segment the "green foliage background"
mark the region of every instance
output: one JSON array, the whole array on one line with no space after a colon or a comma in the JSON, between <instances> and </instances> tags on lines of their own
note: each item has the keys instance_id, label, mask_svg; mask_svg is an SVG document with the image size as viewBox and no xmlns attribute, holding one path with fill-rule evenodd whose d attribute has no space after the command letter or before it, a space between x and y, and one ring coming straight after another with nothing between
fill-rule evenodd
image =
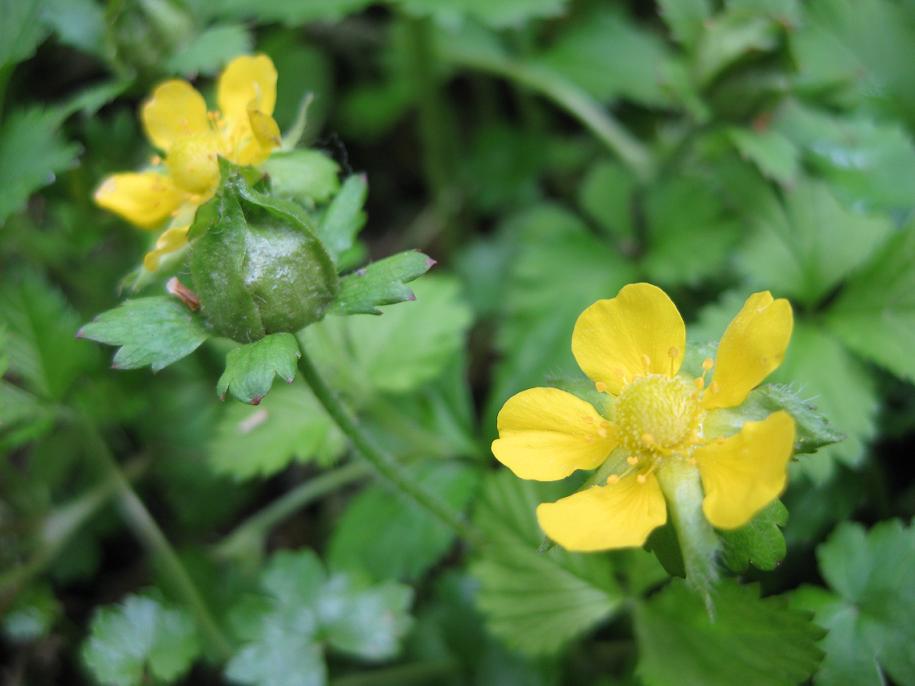
<instances>
[{"instance_id":1,"label":"green foliage background","mask_svg":"<svg viewBox=\"0 0 915 686\"><path fill-rule=\"evenodd\" d=\"M902 0L38 0L0 0L0 663L2 684L250 684L258 686L425 684L867 685L915 683L915 469L915 214L915 4ZM523 483L497 466L488 449L501 403L520 389L576 378L569 343L573 321L585 306L638 279L659 284L682 306L693 344L715 341L748 293L765 288L794 302L796 327L788 357L774 378L817 407L846 439L795 461L785 497L724 541L714 622L694 591L662 569L664 541L653 537L652 548L588 556L544 548L533 512L536 503L568 493L576 485ZM474 547L373 476L295 371L296 342L289 333L264 338L257 351L183 329L181 341L146 321L184 315L155 282L131 306L134 325L118 333L117 367L166 367L113 373L108 351L74 337L80 326L124 299L116 286L137 265L152 238L94 207L90 194L106 173L138 167L153 153L139 127L136 108L155 83L172 75L193 79L206 93L226 61L249 50L268 53L280 71L276 117L284 132L295 126L302 96L312 92L301 150L272 157L269 172L288 179L275 193L302 199L344 240L333 253L348 270L409 248L423 250L440 266L411 286L417 300L383 308L383 316L330 317L298 334L327 380L416 483L470 519L491 545ZM428 267L423 256L409 253L369 268L391 303L407 295L401 283ZM372 312L379 301L345 284L340 312ZM151 513L177 555L164 555L143 513ZM251 360L267 360L270 374L244 374ZM116 462L142 500L110 474ZM188 583L213 622L186 600Z\"/></svg>"}]
</instances>

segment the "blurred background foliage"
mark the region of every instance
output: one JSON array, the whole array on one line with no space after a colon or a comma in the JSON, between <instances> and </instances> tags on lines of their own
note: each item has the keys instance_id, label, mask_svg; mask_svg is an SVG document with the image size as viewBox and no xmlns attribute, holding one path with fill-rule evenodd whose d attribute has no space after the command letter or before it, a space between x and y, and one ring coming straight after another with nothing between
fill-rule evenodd
<instances>
[{"instance_id":1,"label":"blurred background foliage","mask_svg":"<svg viewBox=\"0 0 915 686\"><path fill-rule=\"evenodd\" d=\"M915 684L915 548L912 449L915 426L915 81L912 77L915 7L909 0L117 0L0 0L0 588L2 684L211 684L717 684ZM415 287L417 299L373 318L328 319L302 333L318 364L372 432L427 488L470 516L499 546L472 553L438 523L372 479L302 382L278 387L256 408L213 392L229 345L218 340L159 374L108 371L108 352L73 337L80 324L121 300L116 284L137 264L151 238L93 206L91 194L104 174L141 165L152 154L138 125L137 106L158 80L182 75L212 95L212 79L231 57L251 50L268 53L280 72L276 118L285 131L294 125L303 95L313 94L303 141L310 151L302 180L319 204L336 194L347 174L368 175L367 222L351 264L418 247L441 264ZM558 492L496 471L488 447L498 410L510 393L576 376L568 342L574 319L585 306L638 279L659 284L682 306L694 344L717 339L747 293L764 288L795 303L796 333L777 380L792 384L847 436L842 442L795 462L783 507L753 521L758 532L732 541L724 564L762 586L723 582L713 625L696 597L641 550L599 556L540 551L533 506ZM126 488L103 466L118 461L181 559L159 555ZM173 586L172 565L181 564L220 624L215 639Z\"/></svg>"}]
</instances>

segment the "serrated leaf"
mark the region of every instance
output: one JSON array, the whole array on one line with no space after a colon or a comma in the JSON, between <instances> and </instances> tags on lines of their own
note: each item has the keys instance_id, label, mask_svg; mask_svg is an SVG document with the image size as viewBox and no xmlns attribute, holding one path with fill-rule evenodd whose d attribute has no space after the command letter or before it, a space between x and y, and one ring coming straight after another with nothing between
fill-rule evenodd
<instances>
[{"instance_id":1,"label":"serrated leaf","mask_svg":"<svg viewBox=\"0 0 915 686\"><path fill-rule=\"evenodd\" d=\"M334 260L338 260L341 254L352 246L356 236L365 224L366 216L363 207L368 191L367 178L363 175L354 175L347 178L327 208L316 230L317 234Z\"/></svg>"},{"instance_id":2,"label":"serrated leaf","mask_svg":"<svg viewBox=\"0 0 915 686\"><path fill-rule=\"evenodd\" d=\"M829 311L827 317L828 326L854 351L910 381L915 381L915 361L912 354L912 343L915 335L915 222L892 237L881 251L859 272L851 278L837 301Z\"/></svg>"},{"instance_id":3,"label":"serrated leaf","mask_svg":"<svg viewBox=\"0 0 915 686\"><path fill-rule=\"evenodd\" d=\"M43 3L39 0L0 0L0 69L9 68L14 64L30 57L47 34L47 29L42 19ZM0 224L3 220L0 213Z\"/></svg>"},{"instance_id":4,"label":"serrated leaf","mask_svg":"<svg viewBox=\"0 0 915 686\"><path fill-rule=\"evenodd\" d=\"M851 683L878 686L890 681L906 686L915 685L915 653L911 650L915 642L915 587L911 582L911 571L915 565L915 528L893 520L880 523L867 532L858 524L843 522L826 542L818 547L817 556L821 573L833 592L816 587L803 587L793 594L793 605L813 611L817 622L829 632L820 644L827 654L813 682L818 686L838 686Z\"/></svg>"},{"instance_id":5,"label":"serrated leaf","mask_svg":"<svg viewBox=\"0 0 915 686\"><path fill-rule=\"evenodd\" d=\"M743 573L752 565L758 569L768 571L774 570L785 557L787 549L782 529L788 521L788 510L780 500L774 500L748 523L739 529L719 532L722 543L722 561L734 572Z\"/></svg>"},{"instance_id":6,"label":"serrated leaf","mask_svg":"<svg viewBox=\"0 0 915 686\"><path fill-rule=\"evenodd\" d=\"M815 643L823 634L805 612L789 609L784 598L774 597L761 599L758 587L738 585L735 581L723 581L717 588L714 600L716 611L714 620L710 618L701 600L682 581L674 580L665 589L636 605L635 624L640 653L636 672L647 686L732 686L737 683L746 686L793 686L806 680L815 670L822 656Z\"/></svg>"},{"instance_id":7,"label":"serrated leaf","mask_svg":"<svg viewBox=\"0 0 915 686\"><path fill-rule=\"evenodd\" d=\"M807 305L816 303L858 266L864 263L888 236L892 228L889 222L883 217L865 215L845 208L839 204L827 186L810 181L805 181L786 191L784 205L773 196L768 198L755 210L754 233L739 254L737 262L740 269L753 283L765 288L777 284L780 292Z\"/></svg>"},{"instance_id":8,"label":"serrated leaf","mask_svg":"<svg viewBox=\"0 0 915 686\"><path fill-rule=\"evenodd\" d=\"M252 39L245 26L238 24L223 24L208 27L197 35L188 43L169 57L164 68L165 72L194 76L198 74L213 75L235 56L251 52Z\"/></svg>"},{"instance_id":9,"label":"serrated leaf","mask_svg":"<svg viewBox=\"0 0 915 686\"><path fill-rule=\"evenodd\" d=\"M362 571L376 579L396 579L410 581L418 578L446 553L454 540L454 532L429 516L411 500L379 484L362 491L349 505L337 522L329 544L328 560L334 568ZM433 493L454 512L462 511L476 490L477 476L475 470L454 461L431 460L406 469L409 475L423 490Z\"/></svg>"},{"instance_id":10,"label":"serrated leaf","mask_svg":"<svg viewBox=\"0 0 915 686\"><path fill-rule=\"evenodd\" d=\"M706 22L712 14L712 7L709 0L659 0L660 15L668 26L674 38L681 43L689 47L694 46L702 34Z\"/></svg>"},{"instance_id":11,"label":"serrated leaf","mask_svg":"<svg viewBox=\"0 0 915 686\"><path fill-rule=\"evenodd\" d=\"M772 50L776 47L778 31L775 24L770 18L753 13L748 13L735 10L728 10L707 21L702 35L697 46L695 61L696 74L703 84L709 83L725 69L748 54Z\"/></svg>"},{"instance_id":12,"label":"serrated leaf","mask_svg":"<svg viewBox=\"0 0 915 686\"><path fill-rule=\"evenodd\" d=\"M568 553L557 546L546 552L537 551L543 536L536 522L535 509L540 502L554 499L560 495L554 485L545 486L518 479L506 470L486 478L474 517L475 524L487 538L488 544L471 564L471 573L480 584L476 600L491 632L510 647L531 655L554 653L610 617L620 605L622 598L608 557Z\"/></svg>"},{"instance_id":13,"label":"serrated leaf","mask_svg":"<svg viewBox=\"0 0 915 686\"><path fill-rule=\"evenodd\" d=\"M241 480L274 474L294 461L303 462L314 460L327 465L343 453L346 443L343 436L304 383L296 382L286 386L278 386L256 407L233 403L227 406L209 443L208 450L209 463L216 472Z\"/></svg>"},{"instance_id":14,"label":"serrated leaf","mask_svg":"<svg viewBox=\"0 0 915 686\"><path fill-rule=\"evenodd\" d=\"M405 285L427 272L436 262L419 251L406 251L369 264L342 278L340 284L340 291L332 310L333 314L382 314L379 306L394 304L415 299L413 291Z\"/></svg>"},{"instance_id":15,"label":"serrated leaf","mask_svg":"<svg viewBox=\"0 0 915 686\"><path fill-rule=\"evenodd\" d=\"M102 313L91 322L83 326L78 333L79 337L118 347L112 366L118 369L134 369L149 365L156 372L193 352L210 336L197 316L177 300L166 296L150 296L126 301L117 307Z\"/></svg>"},{"instance_id":16,"label":"serrated leaf","mask_svg":"<svg viewBox=\"0 0 915 686\"><path fill-rule=\"evenodd\" d=\"M70 167L75 161L78 151L77 146L64 140L60 132L60 126L66 112L63 108L47 109L34 107L14 112L5 118L0 129L0 221L1 226L12 213L21 209L33 192L54 182L56 174ZM19 0L5 0L10 4L16 5Z\"/></svg>"},{"instance_id":17,"label":"serrated leaf","mask_svg":"<svg viewBox=\"0 0 915 686\"><path fill-rule=\"evenodd\" d=\"M799 151L787 136L772 128L761 131L734 127L727 130L726 134L742 157L749 159L757 166L762 174L784 185L791 185L798 176L800 168Z\"/></svg>"},{"instance_id":18,"label":"serrated leaf","mask_svg":"<svg viewBox=\"0 0 915 686\"><path fill-rule=\"evenodd\" d=\"M90 636L82 650L83 661L101 684L116 686L138 686L145 683L147 670L157 679L170 683L187 671L200 652L199 643L193 621L183 610L170 607L153 598L142 596L129 596L117 606L96 609L90 627Z\"/></svg>"},{"instance_id":19,"label":"serrated leaf","mask_svg":"<svg viewBox=\"0 0 915 686\"><path fill-rule=\"evenodd\" d=\"M497 3L486 0L450 0L446 3L439 0L394 0L407 12L420 16L431 16L444 25L457 25L467 18L471 18L493 28L503 28L522 25L526 21L560 15L565 8L568 0L501 0Z\"/></svg>"},{"instance_id":20,"label":"serrated leaf","mask_svg":"<svg viewBox=\"0 0 915 686\"><path fill-rule=\"evenodd\" d=\"M432 275L415 283L416 300L386 309L381 317L369 316L329 317L299 333L303 344L323 371L338 388L356 397L382 392L402 393L415 389L440 375L465 343L465 337L472 320L472 313L461 295L459 284L452 276Z\"/></svg>"},{"instance_id":21,"label":"serrated leaf","mask_svg":"<svg viewBox=\"0 0 915 686\"><path fill-rule=\"evenodd\" d=\"M243 345L230 351L226 358L226 367L217 384L217 392L222 399L228 391L241 402L258 405L272 388L274 376L279 376L289 384L293 381L296 375L297 361L301 355L296 337L289 333L279 333L269 335L253 343Z\"/></svg>"},{"instance_id":22,"label":"serrated leaf","mask_svg":"<svg viewBox=\"0 0 915 686\"><path fill-rule=\"evenodd\" d=\"M317 150L303 149L274 153L262 166L270 178L271 191L281 197L292 199L306 204L320 204L329 200L340 191L340 184L338 179L339 165L325 154ZM329 243L319 226L319 236L333 256L342 251L337 249L337 244ZM343 218L338 218L339 223L343 224ZM340 236L340 243L346 242ZM350 245L352 241L353 231L350 237ZM360 200L364 202L364 193ZM344 231L343 227L338 227L340 231ZM332 244L336 250L330 250Z\"/></svg>"}]
</instances>

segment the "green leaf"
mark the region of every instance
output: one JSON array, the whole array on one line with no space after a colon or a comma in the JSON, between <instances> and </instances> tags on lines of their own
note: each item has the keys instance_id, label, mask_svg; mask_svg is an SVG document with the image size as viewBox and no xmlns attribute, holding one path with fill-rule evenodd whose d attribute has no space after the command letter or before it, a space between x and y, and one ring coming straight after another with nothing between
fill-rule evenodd
<instances>
[{"instance_id":1,"label":"green leaf","mask_svg":"<svg viewBox=\"0 0 915 686\"><path fill-rule=\"evenodd\" d=\"M296 337L289 333L280 333L267 336L253 343L243 345L230 351L226 358L226 367L217 384L217 392L223 400L227 391L242 402L257 406L272 388L274 376L279 376L288 383L292 382L296 376L297 360L301 355Z\"/></svg>"},{"instance_id":2,"label":"green leaf","mask_svg":"<svg viewBox=\"0 0 915 686\"><path fill-rule=\"evenodd\" d=\"M40 277L29 272L13 272L8 275L0 289L0 325L6 328L6 341L4 349L10 371L22 380L22 385L34 395L60 401L81 375L91 369L97 358L90 347L76 340L79 318L62 294Z\"/></svg>"},{"instance_id":3,"label":"green leaf","mask_svg":"<svg viewBox=\"0 0 915 686\"><path fill-rule=\"evenodd\" d=\"M907 228L894 235L880 252L861 270L850 279L838 300L829 311L827 318L828 327L854 351L910 381L915 381L915 361L912 354L912 342L915 337L915 268L915 223L911 223Z\"/></svg>"},{"instance_id":4,"label":"green leaf","mask_svg":"<svg viewBox=\"0 0 915 686\"><path fill-rule=\"evenodd\" d=\"M216 472L241 480L259 476L268 476L281 470L294 461L304 462L314 460L327 465L343 453L346 443L342 435L303 382L277 387L256 407L233 403L226 407L209 445L209 463Z\"/></svg>"},{"instance_id":5,"label":"green leaf","mask_svg":"<svg viewBox=\"0 0 915 686\"><path fill-rule=\"evenodd\" d=\"M332 310L336 314L382 314L379 306L394 304L415 299L413 291L405 285L427 272L436 262L419 251L405 251L370 264L342 278L340 285L340 292Z\"/></svg>"},{"instance_id":6,"label":"green leaf","mask_svg":"<svg viewBox=\"0 0 915 686\"><path fill-rule=\"evenodd\" d=\"M356 236L365 224L366 216L363 208L368 190L367 179L363 174L348 177L326 210L317 230L317 234L334 260L339 260L340 255L352 246Z\"/></svg>"},{"instance_id":7,"label":"green leaf","mask_svg":"<svg viewBox=\"0 0 915 686\"><path fill-rule=\"evenodd\" d=\"M464 18L471 18L493 28L504 28L512 26L520 26L529 20L557 16L563 12L568 0L501 0L497 3L486 0L450 0L446 3L439 0L393 0L409 13L421 16L432 16L443 25L458 25Z\"/></svg>"},{"instance_id":8,"label":"green leaf","mask_svg":"<svg viewBox=\"0 0 915 686\"><path fill-rule=\"evenodd\" d=\"M712 14L712 6L709 0L659 0L660 15L668 26L673 36L678 42L690 47L695 45L703 33L705 24Z\"/></svg>"},{"instance_id":9,"label":"green leaf","mask_svg":"<svg viewBox=\"0 0 915 686\"><path fill-rule=\"evenodd\" d=\"M40 0L0 0L0 70L29 58L47 34L47 28L41 20L43 4ZM2 223L2 213L0 213L0 223ZM3 175L4 179L11 178Z\"/></svg>"},{"instance_id":10,"label":"green leaf","mask_svg":"<svg viewBox=\"0 0 915 686\"><path fill-rule=\"evenodd\" d=\"M304 204L319 204L329 201L340 189L340 184L338 179L339 165L319 150L302 149L275 153L262 165L269 177L272 192L281 197L295 200ZM326 239L319 231L319 238ZM325 246L330 247L325 240Z\"/></svg>"},{"instance_id":11,"label":"green leaf","mask_svg":"<svg viewBox=\"0 0 915 686\"><path fill-rule=\"evenodd\" d=\"M756 14L733 10L729 10L705 22L705 31L701 37L696 51L695 66L696 73L701 83L708 84L724 70L731 65L749 54L768 51L776 48L778 32L775 24L770 18Z\"/></svg>"},{"instance_id":12,"label":"green leaf","mask_svg":"<svg viewBox=\"0 0 915 686\"><path fill-rule=\"evenodd\" d=\"M148 365L156 372L190 354L208 338L209 334L197 317L178 300L165 296L151 296L126 301L117 307L102 313L78 331L79 337L118 347L112 366L117 369L134 369Z\"/></svg>"},{"instance_id":13,"label":"green leaf","mask_svg":"<svg viewBox=\"0 0 915 686\"><path fill-rule=\"evenodd\" d=\"M539 502L556 499L562 493L553 485L544 486L518 479L506 470L486 478L474 517L475 524L487 538L488 544L471 564L471 573L480 584L477 605L486 617L489 630L510 647L531 655L554 653L571 641L583 635L614 614L623 599L607 556L573 554L556 547L546 552L537 551L543 536L536 522L535 510Z\"/></svg>"},{"instance_id":14,"label":"green leaf","mask_svg":"<svg viewBox=\"0 0 915 686\"><path fill-rule=\"evenodd\" d=\"M837 686L851 683L878 686L890 681L905 686L915 685L915 653L911 650L915 642L915 587L911 582L911 571L915 565L915 527L905 527L898 519L879 523L867 532L858 524L844 522L817 551L820 571L833 592L816 587L803 587L793 594L793 605L815 612L815 620L829 632L820 644L827 654L814 681L817 686Z\"/></svg>"},{"instance_id":15,"label":"green leaf","mask_svg":"<svg viewBox=\"0 0 915 686\"><path fill-rule=\"evenodd\" d=\"M454 540L454 532L429 516L411 500L383 486L379 485L368 488L355 497L337 522L329 544L328 560L334 568L361 571L377 579L416 580L445 554ZM476 489L477 477L475 470L456 462L431 460L407 469L419 487L436 495L455 512L463 511Z\"/></svg>"},{"instance_id":16,"label":"green leaf","mask_svg":"<svg viewBox=\"0 0 915 686\"><path fill-rule=\"evenodd\" d=\"M209 7L210 3L200 4L214 16L236 19L254 19L263 24L279 22L291 27L298 27L305 23L315 21L332 22L337 21L350 14L359 12L374 2L374 0L321 0L321 2L301 2L301 0L221 0Z\"/></svg>"},{"instance_id":17,"label":"green leaf","mask_svg":"<svg viewBox=\"0 0 915 686\"><path fill-rule=\"evenodd\" d=\"M864 263L891 231L891 226L885 218L865 215L845 208L838 203L826 185L805 180L786 193L784 205L771 196L755 210L755 231L738 256L738 266L754 285L767 288L777 285L780 292L808 305L816 303L857 267Z\"/></svg>"},{"instance_id":18,"label":"green leaf","mask_svg":"<svg viewBox=\"0 0 915 686\"><path fill-rule=\"evenodd\" d=\"M461 295L458 282L451 276L433 275L415 283L416 300L387 309L381 317L368 316L330 317L300 333L301 340L318 365L338 388L358 398L378 392L402 393L415 389L440 375L465 344L465 337L472 320L472 313Z\"/></svg>"},{"instance_id":19,"label":"green leaf","mask_svg":"<svg viewBox=\"0 0 915 686\"><path fill-rule=\"evenodd\" d=\"M284 551L275 554L261 574L260 585L263 593L260 597L243 599L232 611L233 624L244 644L227 665L226 676L234 681L258 686L321 686L327 681L321 641L331 648L368 661L392 657L397 653L401 639L410 625L408 610L412 597L410 589L391 582L371 587L360 583L349 575L335 574L328 578L317 556L308 549L297 552Z\"/></svg>"},{"instance_id":20,"label":"green leaf","mask_svg":"<svg viewBox=\"0 0 915 686\"><path fill-rule=\"evenodd\" d=\"M632 245L635 237L632 222L632 206L636 180L619 163L611 161L601 161L592 166L589 170L578 190L578 202L584 212L597 222L606 233L619 239L628 247Z\"/></svg>"},{"instance_id":21,"label":"green leaf","mask_svg":"<svg viewBox=\"0 0 915 686\"><path fill-rule=\"evenodd\" d=\"M65 45L69 45L90 54L105 58L105 13L103 8L93 0L45 0L42 15L44 22L53 29L58 40Z\"/></svg>"},{"instance_id":22,"label":"green leaf","mask_svg":"<svg viewBox=\"0 0 915 686\"><path fill-rule=\"evenodd\" d=\"M250 53L253 39L244 25L238 24L223 24L209 27L198 34L188 43L169 57L164 68L165 72L175 73L193 76L198 74L211 75L215 74L237 55Z\"/></svg>"},{"instance_id":23,"label":"green leaf","mask_svg":"<svg viewBox=\"0 0 915 686\"><path fill-rule=\"evenodd\" d=\"M724 581L718 586L714 601L716 610L715 619L711 619L699 598L681 581L675 580L662 591L636 605L635 626L640 651L637 673L647 686L732 686L737 683L746 686L793 686L806 680L814 672L822 656L815 643L823 634L810 620L807 613L789 609L785 599L777 597L761 599L758 587L738 585L735 581Z\"/></svg>"},{"instance_id":24,"label":"green leaf","mask_svg":"<svg viewBox=\"0 0 915 686\"><path fill-rule=\"evenodd\" d=\"M739 529L718 532L723 542L722 553L722 561L734 572L743 573L752 565L758 569L768 571L774 570L784 558L787 551L784 535L781 530L788 521L788 510L779 500L775 500L762 510L748 523Z\"/></svg>"},{"instance_id":25,"label":"green leaf","mask_svg":"<svg viewBox=\"0 0 915 686\"><path fill-rule=\"evenodd\" d=\"M60 108L48 109L33 107L16 111L7 116L0 127L0 178L4 179L0 191L0 226L13 213L20 210L34 191L54 182L56 174L71 167L76 159L79 147L65 141L59 130L66 112ZM20 0L3 0L15 6Z\"/></svg>"},{"instance_id":26,"label":"green leaf","mask_svg":"<svg viewBox=\"0 0 915 686\"><path fill-rule=\"evenodd\" d=\"M138 686L147 682L146 671L157 679L170 684L187 671L201 650L193 621L183 610L170 607L151 597L129 596L117 606L96 609L90 627L90 636L82 650L83 660L98 681L107 686Z\"/></svg>"},{"instance_id":27,"label":"green leaf","mask_svg":"<svg viewBox=\"0 0 915 686\"><path fill-rule=\"evenodd\" d=\"M626 98L645 105L658 106L668 104L670 99L664 81L666 74L665 64L671 59L666 45L655 33L645 30L616 8L609 8L587 13L576 21L563 25L556 41L534 61L553 70L585 90L597 99L605 102L618 98Z\"/></svg>"},{"instance_id":28,"label":"green leaf","mask_svg":"<svg viewBox=\"0 0 915 686\"><path fill-rule=\"evenodd\" d=\"M2 618L2 630L6 637L15 643L25 643L34 641L48 635L54 624L61 615L62 607L49 587L45 585L34 585L17 594L13 602Z\"/></svg>"},{"instance_id":29,"label":"green leaf","mask_svg":"<svg viewBox=\"0 0 915 686\"><path fill-rule=\"evenodd\" d=\"M784 185L791 185L797 178L800 168L800 154L791 139L786 135L772 128L761 131L733 127L727 130L726 134L742 157L749 159L757 166L762 174Z\"/></svg>"},{"instance_id":30,"label":"green leaf","mask_svg":"<svg viewBox=\"0 0 915 686\"><path fill-rule=\"evenodd\" d=\"M769 133L781 136L791 141L802 153L805 161L820 175L829 182L839 197L847 200L850 205L874 208L908 210L915 204L915 146L909 133L899 124L872 121L870 117L841 117L807 107L790 100L777 111Z\"/></svg>"}]
</instances>

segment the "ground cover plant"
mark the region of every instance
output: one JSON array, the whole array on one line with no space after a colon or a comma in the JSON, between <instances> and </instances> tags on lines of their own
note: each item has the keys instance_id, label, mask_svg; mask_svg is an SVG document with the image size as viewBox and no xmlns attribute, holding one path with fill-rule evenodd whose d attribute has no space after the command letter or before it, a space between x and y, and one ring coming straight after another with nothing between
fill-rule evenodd
<instances>
[{"instance_id":1,"label":"ground cover plant","mask_svg":"<svg viewBox=\"0 0 915 686\"><path fill-rule=\"evenodd\" d=\"M915 82L911 77L915 6L903 0L107 0L0 0L0 684L355 686L422 684L720 686L915 684L915 483L909 455L915 433Z\"/></svg>"}]
</instances>

